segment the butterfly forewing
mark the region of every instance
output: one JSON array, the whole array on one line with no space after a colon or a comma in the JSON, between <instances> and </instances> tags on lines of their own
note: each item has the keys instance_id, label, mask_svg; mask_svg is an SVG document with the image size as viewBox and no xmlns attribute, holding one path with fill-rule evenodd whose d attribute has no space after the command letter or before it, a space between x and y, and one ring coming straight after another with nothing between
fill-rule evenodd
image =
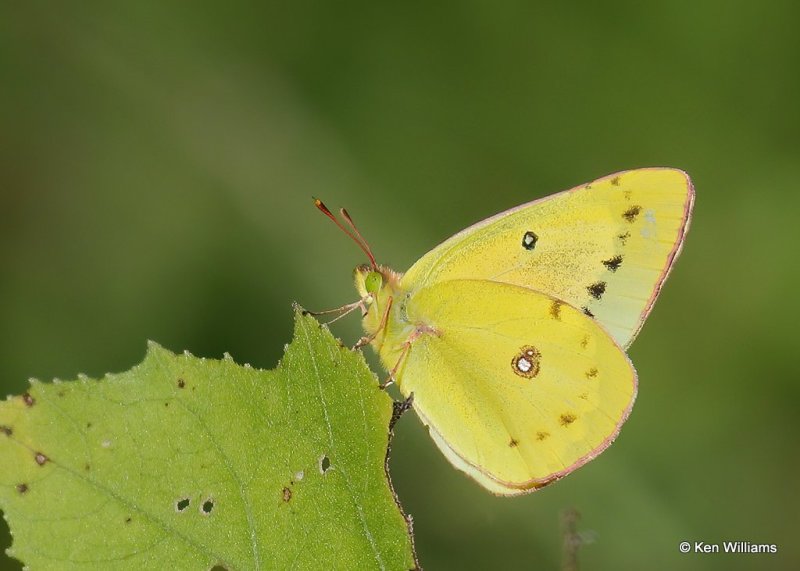
<instances>
[{"instance_id":1,"label":"butterfly forewing","mask_svg":"<svg viewBox=\"0 0 800 571\"><path fill-rule=\"evenodd\" d=\"M676 169L654 168L622 172L516 208L474 225L444 242L420 259L403 277L403 288L412 291L453 279L481 279L513 284L543 292L565 301L601 323L622 347L627 347L640 329L680 248L688 225L694 194L688 175Z\"/></svg>"}]
</instances>

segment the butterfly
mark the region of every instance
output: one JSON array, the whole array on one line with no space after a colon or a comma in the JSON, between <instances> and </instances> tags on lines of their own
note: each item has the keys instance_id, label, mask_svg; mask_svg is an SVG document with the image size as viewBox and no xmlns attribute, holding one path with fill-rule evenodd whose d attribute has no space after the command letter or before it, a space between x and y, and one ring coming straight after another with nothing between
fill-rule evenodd
<instances>
[{"instance_id":1,"label":"butterfly","mask_svg":"<svg viewBox=\"0 0 800 571\"><path fill-rule=\"evenodd\" d=\"M688 174L673 168L646 168L622 172L513 208L470 226L432 249L402 274L378 264L346 210L340 210L355 234L348 231L318 200L317 205L361 246L371 261L353 272L360 300L341 309L361 308L366 337L404 396L413 395L413 407L441 451L454 466L497 495L516 495L534 491L559 479L596 457L615 440L633 405L637 392L637 374L625 351L639 332L680 252L690 221L695 192Z\"/></svg>"}]
</instances>

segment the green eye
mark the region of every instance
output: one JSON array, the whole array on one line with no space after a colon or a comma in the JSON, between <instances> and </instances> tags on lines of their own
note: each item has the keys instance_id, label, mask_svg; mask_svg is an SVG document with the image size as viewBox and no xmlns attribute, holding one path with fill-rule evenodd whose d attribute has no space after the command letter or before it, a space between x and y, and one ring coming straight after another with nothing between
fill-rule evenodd
<instances>
[{"instance_id":1,"label":"green eye","mask_svg":"<svg viewBox=\"0 0 800 571\"><path fill-rule=\"evenodd\" d=\"M373 271L368 274L365 279L364 284L366 291L371 294L378 293L382 287L383 283L383 279L381 274Z\"/></svg>"}]
</instances>

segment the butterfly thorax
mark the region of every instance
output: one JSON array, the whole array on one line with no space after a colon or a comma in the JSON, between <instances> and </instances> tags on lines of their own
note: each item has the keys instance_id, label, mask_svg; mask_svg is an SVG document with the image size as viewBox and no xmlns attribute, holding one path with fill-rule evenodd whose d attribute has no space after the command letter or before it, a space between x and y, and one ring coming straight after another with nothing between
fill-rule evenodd
<instances>
[{"instance_id":1,"label":"butterfly thorax","mask_svg":"<svg viewBox=\"0 0 800 571\"><path fill-rule=\"evenodd\" d=\"M394 365L403 343L415 329L404 310L408 292L401 284L402 274L384 266L373 267L369 265L355 267L354 274L355 284L364 305L363 328L368 336L374 336L371 344L385 364L390 363Z\"/></svg>"}]
</instances>

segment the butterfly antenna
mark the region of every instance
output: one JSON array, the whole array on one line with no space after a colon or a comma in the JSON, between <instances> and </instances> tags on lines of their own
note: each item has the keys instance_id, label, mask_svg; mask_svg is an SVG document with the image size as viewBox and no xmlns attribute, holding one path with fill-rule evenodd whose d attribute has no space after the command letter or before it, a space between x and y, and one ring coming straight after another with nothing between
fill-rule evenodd
<instances>
[{"instance_id":1,"label":"butterfly antenna","mask_svg":"<svg viewBox=\"0 0 800 571\"><path fill-rule=\"evenodd\" d=\"M377 263L369 247L363 239L349 216L344 209L342 209L343 215L355 232L355 235L337 219L320 199L314 198L314 203L317 208L330 219L358 245L367 256L374 270L377 266Z\"/></svg>"},{"instance_id":2,"label":"butterfly antenna","mask_svg":"<svg viewBox=\"0 0 800 571\"><path fill-rule=\"evenodd\" d=\"M358 237L360 239L362 246L371 262L374 270L376 267L376 263L375 258L367 241L363 237L354 222L352 218L349 214L345 208L341 208L340 212L342 216Z\"/></svg>"}]
</instances>

